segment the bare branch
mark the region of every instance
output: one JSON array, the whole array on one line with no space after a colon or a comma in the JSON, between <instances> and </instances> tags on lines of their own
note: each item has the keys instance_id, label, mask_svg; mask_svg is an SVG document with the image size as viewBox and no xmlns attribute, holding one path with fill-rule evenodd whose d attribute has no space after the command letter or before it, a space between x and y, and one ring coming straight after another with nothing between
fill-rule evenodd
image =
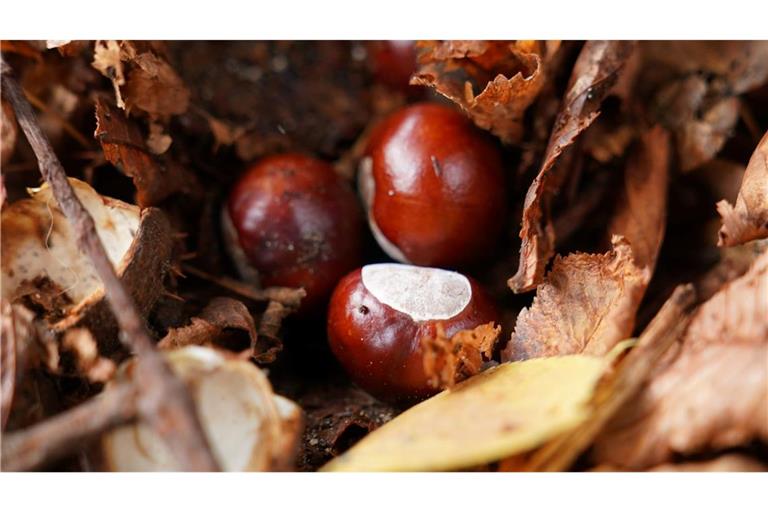
<instances>
[{"instance_id":1,"label":"bare branch","mask_svg":"<svg viewBox=\"0 0 768 512\"><path fill-rule=\"evenodd\" d=\"M65 412L22 431L5 434L2 441L2 461L0 465L3 471L28 471L72 453L82 447L107 430L134 421L137 417L137 388L133 382L123 382L107 389L92 399Z\"/></svg>"}]
</instances>

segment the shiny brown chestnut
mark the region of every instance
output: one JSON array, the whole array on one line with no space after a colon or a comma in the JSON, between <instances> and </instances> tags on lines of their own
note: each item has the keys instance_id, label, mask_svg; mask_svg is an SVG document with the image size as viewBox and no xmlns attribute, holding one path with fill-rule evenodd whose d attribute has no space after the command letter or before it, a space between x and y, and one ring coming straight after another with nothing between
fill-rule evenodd
<instances>
[{"instance_id":1,"label":"shiny brown chestnut","mask_svg":"<svg viewBox=\"0 0 768 512\"><path fill-rule=\"evenodd\" d=\"M381 41L370 41L367 46L374 74L376 81L392 89L405 93L410 96L418 94L423 88L409 85L411 75L416 71L417 59L414 41L408 40L383 40Z\"/></svg>"},{"instance_id":2,"label":"shiny brown chestnut","mask_svg":"<svg viewBox=\"0 0 768 512\"><path fill-rule=\"evenodd\" d=\"M448 337L461 330L470 329L498 319L495 307L476 282L458 273L441 269L389 263L367 265L350 273L340 281L331 298L328 314L328 338L333 353L354 381L373 395L383 400L405 403L425 398L440 390L432 386L424 370L421 340L426 337L435 337L438 325L442 324Z\"/></svg>"},{"instance_id":3,"label":"shiny brown chestnut","mask_svg":"<svg viewBox=\"0 0 768 512\"><path fill-rule=\"evenodd\" d=\"M478 129L459 111L437 104L423 103L407 107L390 116L374 129L358 174L359 187L368 212L369 225L380 246L393 258L401 262L419 265L445 267L461 267L478 261L493 248L501 231L505 209L505 182L499 149L489 136Z\"/></svg>"},{"instance_id":4,"label":"shiny brown chestnut","mask_svg":"<svg viewBox=\"0 0 768 512\"><path fill-rule=\"evenodd\" d=\"M362 212L355 193L334 171L329 164L301 154L282 154L265 158L252 167L240 178L231 191L222 215L223 227L228 249L241 275L247 280L266 286L303 287L307 294L301 305L301 312L317 311L328 298L339 279L360 263L363 223Z\"/></svg>"}]
</instances>

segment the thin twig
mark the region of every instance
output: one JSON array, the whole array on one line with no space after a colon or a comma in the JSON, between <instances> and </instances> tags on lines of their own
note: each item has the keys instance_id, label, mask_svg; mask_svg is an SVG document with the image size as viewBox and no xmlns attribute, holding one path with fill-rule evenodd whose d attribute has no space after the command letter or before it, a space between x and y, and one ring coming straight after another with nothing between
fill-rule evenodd
<instances>
[{"instance_id":1,"label":"thin twig","mask_svg":"<svg viewBox=\"0 0 768 512\"><path fill-rule=\"evenodd\" d=\"M243 297L256 301L262 302L273 301L294 309L298 307L306 294L303 288L275 287L260 289L249 285L226 276L216 276L189 265L182 265L182 271L188 273L202 279L206 280L233 292Z\"/></svg>"},{"instance_id":2,"label":"thin twig","mask_svg":"<svg viewBox=\"0 0 768 512\"><path fill-rule=\"evenodd\" d=\"M0 57L2 84L4 92L14 108L18 122L25 134L38 160L41 173L52 189L53 194L75 233L80 250L89 257L104 286L105 292L120 328L120 339L138 358L136 378L140 394L138 406L140 414L165 442L183 469L190 470L212 471L218 469L218 465L211 451L196 413L193 401L183 383L175 377L163 359L155 349L132 299L117 276L95 229L94 221L77 197L48 139L41 129L31 106L13 75L11 67Z\"/></svg>"},{"instance_id":3,"label":"thin twig","mask_svg":"<svg viewBox=\"0 0 768 512\"><path fill-rule=\"evenodd\" d=\"M95 438L109 429L135 421L137 417L137 388L133 382L127 381L108 388L90 400L69 410L22 431L4 434L2 444L2 462L0 466L3 471L26 471L34 469L68 455L85 446Z\"/></svg>"}]
</instances>

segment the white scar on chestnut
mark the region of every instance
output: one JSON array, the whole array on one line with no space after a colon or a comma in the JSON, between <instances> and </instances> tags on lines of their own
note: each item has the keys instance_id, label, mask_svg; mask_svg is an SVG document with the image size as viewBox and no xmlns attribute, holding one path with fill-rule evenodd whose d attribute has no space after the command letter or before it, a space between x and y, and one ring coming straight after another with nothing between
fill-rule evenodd
<instances>
[{"instance_id":1,"label":"white scar on chestnut","mask_svg":"<svg viewBox=\"0 0 768 512\"><path fill-rule=\"evenodd\" d=\"M458 273L441 269L390 263L366 265L361 270L362 283L379 302L410 316L415 321L444 320L453 318L467 307L472 297L471 284L466 277Z\"/></svg>"}]
</instances>

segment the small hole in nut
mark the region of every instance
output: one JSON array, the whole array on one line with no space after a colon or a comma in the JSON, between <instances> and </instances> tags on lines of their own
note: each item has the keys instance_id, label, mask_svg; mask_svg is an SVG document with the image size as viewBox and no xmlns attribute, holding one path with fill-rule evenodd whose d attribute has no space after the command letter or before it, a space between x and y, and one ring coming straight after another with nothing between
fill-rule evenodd
<instances>
[{"instance_id":1,"label":"small hole in nut","mask_svg":"<svg viewBox=\"0 0 768 512\"><path fill-rule=\"evenodd\" d=\"M364 315L366 315L369 313L369 309L367 306L363 305L362 304L359 308L359 312Z\"/></svg>"}]
</instances>

